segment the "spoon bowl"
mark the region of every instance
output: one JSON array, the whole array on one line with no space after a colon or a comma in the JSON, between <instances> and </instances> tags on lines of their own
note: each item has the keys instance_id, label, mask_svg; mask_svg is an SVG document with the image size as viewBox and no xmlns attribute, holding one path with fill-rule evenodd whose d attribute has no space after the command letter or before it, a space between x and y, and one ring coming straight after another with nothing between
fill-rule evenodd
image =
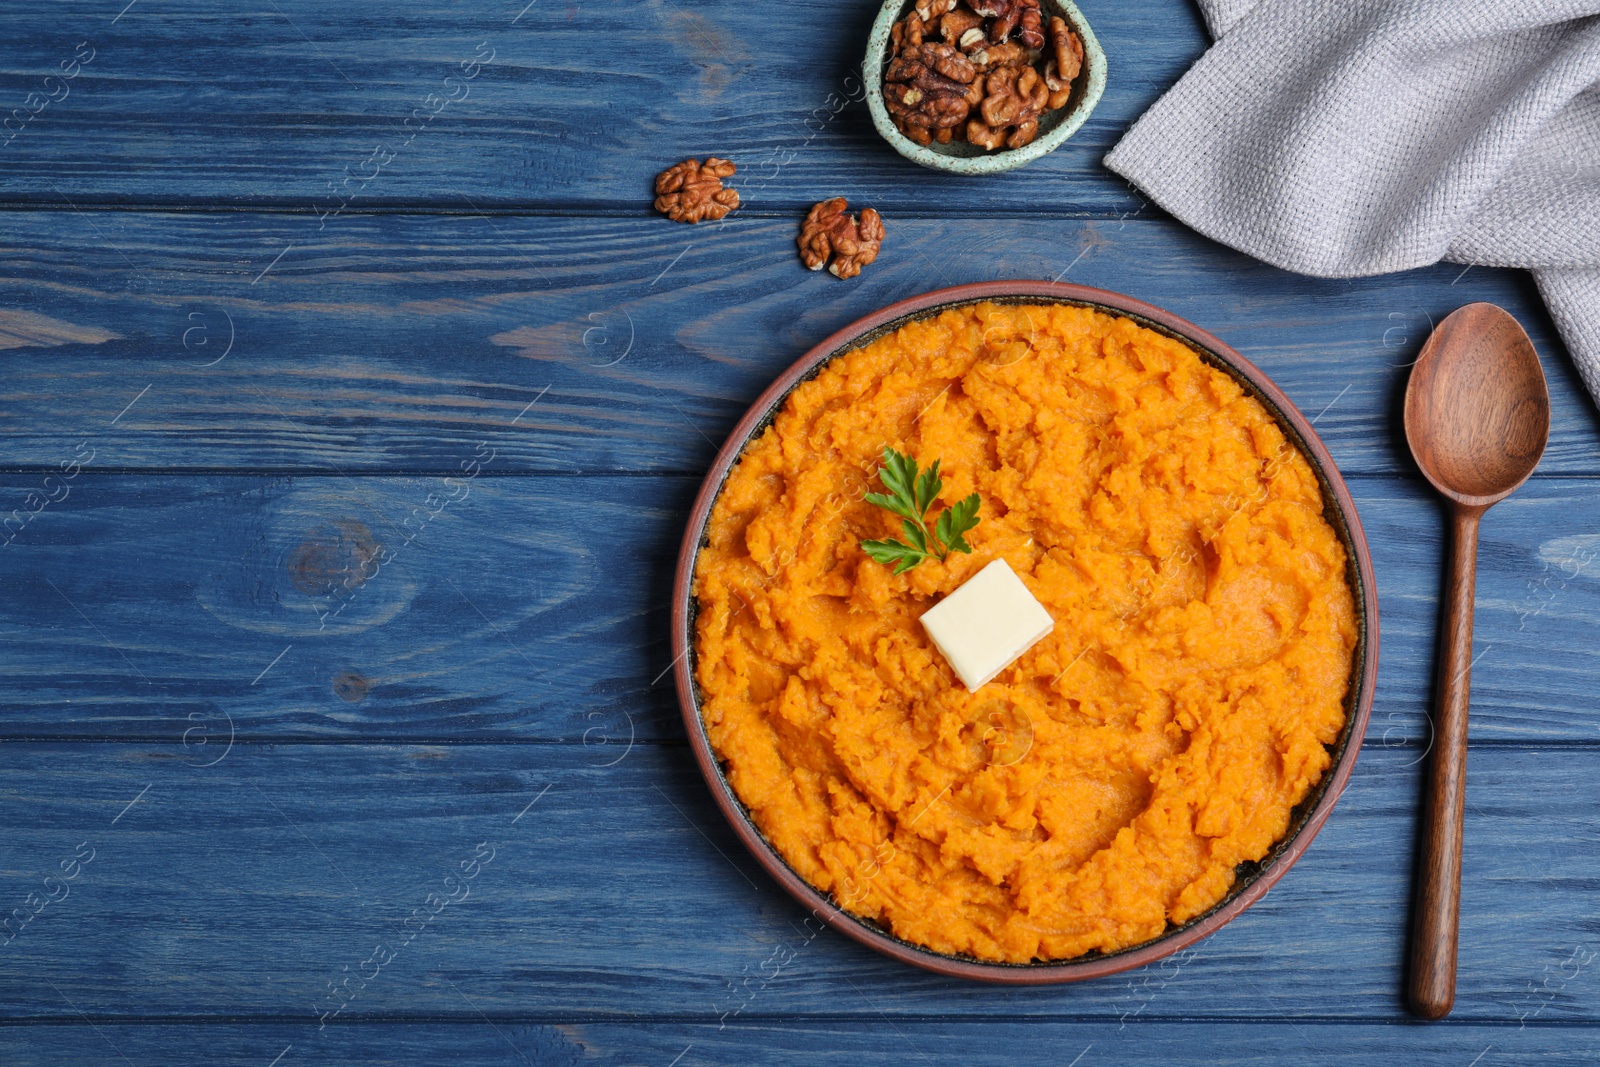
<instances>
[{"instance_id":1,"label":"spoon bowl","mask_svg":"<svg viewBox=\"0 0 1600 1067\"><path fill-rule=\"evenodd\" d=\"M1529 478L1542 455L1549 431L1550 403L1544 375L1532 343L1518 321L1493 303L1474 303L1452 312L1431 334L1411 374L1405 397L1404 421L1408 444L1423 474L1439 492L1459 504L1486 508L1506 497Z\"/></svg>"},{"instance_id":2,"label":"spoon bowl","mask_svg":"<svg viewBox=\"0 0 1600 1067\"><path fill-rule=\"evenodd\" d=\"M1451 504L1452 539L1439 663L1432 763L1425 806L1411 955L1410 1002L1417 1015L1441 1019L1454 1006L1476 557L1479 522L1484 512L1524 483L1536 467L1548 439L1550 414L1548 390L1537 354L1522 327L1503 308L1479 302L1454 311L1433 331L1412 371L1405 398L1404 419L1407 441L1422 473Z\"/></svg>"}]
</instances>

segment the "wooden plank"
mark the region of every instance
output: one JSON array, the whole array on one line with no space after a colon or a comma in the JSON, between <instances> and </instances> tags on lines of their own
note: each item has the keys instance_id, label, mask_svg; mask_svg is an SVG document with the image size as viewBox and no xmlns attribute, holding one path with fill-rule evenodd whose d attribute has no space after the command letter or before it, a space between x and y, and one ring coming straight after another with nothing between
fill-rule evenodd
<instances>
[{"instance_id":1,"label":"wooden plank","mask_svg":"<svg viewBox=\"0 0 1600 1067\"><path fill-rule=\"evenodd\" d=\"M0 1009L9 1019L290 1017L303 1023L340 1008L332 1023L406 1016L626 1021L660 1014L714 1027L815 1014L877 1026L883 1019L1066 1018L1115 1023L1165 1018L1403 1021L1400 978L1420 771L1410 750L1365 752L1336 813L1300 864L1257 906L1180 961L1080 986L1019 990L975 985L915 971L804 922L806 916L742 853L682 748L641 745L609 768L581 745L237 745L219 765L193 766L178 745L11 743L0 788L0 871L10 908L56 894L2 951ZM1600 1021L1591 860L1600 839L1600 751L1491 748L1473 752L1464 883L1460 988L1455 1019L1541 1024Z\"/></svg>"},{"instance_id":2,"label":"wooden plank","mask_svg":"<svg viewBox=\"0 0 1600 1067\"><path fill-rule=\"evenodd\" d=\"M954 1063L1008 1067L1018 1063L1050 1063L1065 1067L1163 1067L1183 1063L1278 1067L1290 1058L1354 1067L1394 1061L1464 1065L1587 1065L1600 1055L1600 1032L1585 1026L1509 1028L1495 1025L1448 1023L1428 1027L1284 1020L1237 1022L1164 1021L1123 1026L1114 1021L899 1021L773 1021L725 1027L693 1022L541 1023L481 1019L457 1023L386 1022L382 1025L330 1027L320 1033L305 1024L281 1023L47 1025L0 1029L0 1049L15 1067L49 1064L103 1062L162 1067L200 1052L216 1067L261 1067L281 1052L280 1067L314 1064L431 1065L443 1062L471 1067L507 1064L682 1067L797 1063L851 1067L860 1064ZM870 1003L873 991L857 988L845 996Z\"/></svg>"},{"instance_id":3,"label":"wooden plank","mask_svg":"<svg viewBox=\"0 0 1600 1067\"><path fill-rule=\"evenodd\" d=\"M212 760L230 737L564 740L625 747L632 737L682 736L670 676L666 629L674 543L696 486L690 479L472 477L472 470L493 469L494 455L465 451L463 462L483 463L451 478L126 477L85 472L55 486L62 500L39 512L0 554L4 656L0 700L8 710L0 736L100 735L188 741L194 760ZM9 496L22 498L45 483L12 475Z\"/></svg>"},{"instance_id":4,"label":"wooden plank","mask_svg":"<svg viewBox=\"0 0 1600 1067\"><path fill-rule=\"evenodd\" d=\"M758 6L634 0L591 7L509 0L464 8L447 0L419 0L401 12L372 0L329 6L305 0L285 0L218 11L194 1L130 7L68 0L46 8L5 14L8 59L0 90L11 123L0 134L0 197L15 203L228 203L315 211L383 209L409 205L540 210L603 206L645 211L654 173L690 154L727 156L742 166L739 184L750 209L787 212L839 191L884 208L926 210L935 194L941 212L1047 211L1123 216L1145 203L1099 162L1129 124L1203 52L1206 41L1193 8L1172 1L1131 4L1086 0L1082 7L1110 56L1111 76L1097 112L1066 147L998 181L934 175L901 158L872 130L858 70L876 5L830 0L789 4L780 16Z\"/></svg>"},{"instance_id":5,"label":"wooden plank","mask_svg":"<svg viewBox=\"0 0 1600 1067\"><path fill-rule=\"evenodd\" d=\"M1600 620L1600 513L1596 513L1593 481L1541 478L1493 509L1484 517L1480 542L1471 705L1471 737L1476 741L1600 741L1593 700L1595 678L1600 675L1596 620ZM1432 490L1419 482L1377 482L1364 479L1355 484L1356 502L1373 552L1380 594L1381 638L1380 675L1368 741L1374 744L1429 743L1439 605L1448 527Z\"/></svg>"},{"instance_id":6,"label":"wooden plank","mask_svg":"<svg viewBox=\"0 0 1600 1067\"><path fill-rule=\"evenodd\" d=\"M682 738L665 637L672 570L695 477L399 477L123 476L90 471L68 480L0 553L0 630L8 654L0 662L0 737L219 741L231 732L241 739L588 740L594 745ZM1592 479L1539 479L1490 512L1483 525L1471 731L1475 742L1600 742L1591 701L1600 650L1600 505ZM1353 486L1373 550L1381 600L1382 656L1369 745L1427 746L1444 523L1419 479L1361 478ZM47 484L33 475L0 476L0 500L24 501Z\"/></svg>"},{"instance_id":7,"label":"wooden plank","mask_svg":"<svg viewBox=\"0 0 1600 1067\"><path fill-rule=\"evenodd\" d=\"M1153 212L1099 162L1121 132L1205 47L1192 5L1084 0L1114 64L1106 101L1066 148L1004 179L960 180L915 170L879 142L848 78L875 5L708 6L637 0L605 6L275 3L217 12L191 0L104 6L70 1L0 16L10 47L0 84L17 105L83 41L96 50L70 91L0 142L0 207L8 210L0 278L0 519L75 461L88 467L1 549L0 890L25 914L70 888L0 944L0 1062L542 1063L1181 1062L1592 1062L1600 1056L1591 870L1600 821L1592 699L1600 522L1591 479L1600 426L1523 274L1445 267L1356 282L1297 279L1213 246ZM681 743L663 633L673 553L699 473L749 399L810 344L863 312L934 286L1001 276L1059 277L1139 294L1210 327L1269 370L1321 428L1354 484L1378 562L1386 646L1369 747L1336 816L1301 865L1252 912L1181 959L1086 987L997 991L910 972L804 922L723 827ZM1398 390L1430 321L1474 298L1502 302L1528 324L1553 376L1557 432L1540 479L1487 518L1480 598L1460 1008L1445 1026L1398 1026L1411 846L1427 737L1441 524L1398 443ZM888 255L856 284L801 274L791 251L797 212L835 192L889 214ZM747 207L724 225L684 230L648 216L649 177L688 153L733 155ZM376 942L393 955L335 1019L330 986L372 966ZM466 97L404 125L453 72ZM175 215L138 206L230 210Z\"/></svg>"},{"instance_id":8,"label":"wooden plank","mask_svg":"<svg viewBox=\"0 0 1600 1067\"><path fill-rule=\"evenodd\" d=\"M452 470L481 441L497 449L497 470L701 472L750 402L791 362L839 327L895 300L943 286L998 277L1061 278L1129 293L1173 310L1217 334L1264 367L1316 422L1341 466L1350 473L1411 471L1395 415L1409 365L1434 320L1469 300L1494 300L1524 321L1545 357L1554 399L1554 433L1544 472L1600 471L1600 424L1525 273L1441 266L1381 279L1328 281L1289 275L1208 243L1174 222L1049 219L952 220L891 217L885 255L856 282L804 272L794 252L795 219L731 218L692 229L658 219L385 217L347 220L323 233L304 218L285 215L37 212L8 217L0 295L0 341L10 346L0 398L0 456L9 467L53 468L88 440L101 467L364 471Z\"/></svg>"}]
</instances>

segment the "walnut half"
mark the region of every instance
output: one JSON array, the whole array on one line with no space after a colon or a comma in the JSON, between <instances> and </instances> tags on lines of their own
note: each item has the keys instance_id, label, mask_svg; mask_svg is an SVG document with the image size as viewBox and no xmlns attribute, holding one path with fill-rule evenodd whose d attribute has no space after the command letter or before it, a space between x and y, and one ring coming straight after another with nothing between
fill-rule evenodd
<instances>
[{"instance_id":1,"label":"walnut half","mask_svg":"<svg viewBox=\"0 0 1600 1067\"><path fill-rule=\"evenodd\" d=\"M669 168L656 177L654 188L657 195L654 202L655 209L677 222L696 223L704 219L721 219L740 205L738 190L724 188L721 179L732 176L737 168L731 161L709 156L703 163L691 158Z\"/></svg>"},{"instance_id":2,"label":"walnut half","mask_svg":"<svg viewBox=\"0 0 1600 1067\"><path fill-rule=\"evenodd\" d=\"M881 218L875 210L867 208L860 212L859 221L846 213L848 205L846 198L836 197L814 205L803 223L797 241L800 258L807 268L814 271L827 266L830 272L842 280L857 276L863 267L876 261L885 233Z\"/></svg>"},{"instance_id":3,"label":"walnut half","mask_svg":"<svg viewBox=\"0 0 1600 1067\"><path fill-rule=\"evenodd\" d=\"M952 130L966 119L971 106L971 87L978 74L970 60L950 44L924 43L907 47L891 61L885 71L884 102L897 127L918 144L928 144L939 132Z\"/></svg>"},{"instance_id":4,"label":"walnut half","mask_svg":"<svg viewBox=\"0 0 1600 1067\"><path fill-rule=\"evenodd\" d=\"M1038 49L1044 45L1045 39L1042 27L1042 13L1040 0L975 0L973 7L976 13L992 20L990 24L990 40L997 44L1007 41L1015 33L1025 48Z\"/></svg>"},{"instance_id":5,"label":"walnut half","mask_svg":"<svg viewBox=\"0 0 1600 1067\"><path fill-rule=\"evenodd\" d=\"M1054 55L1056 77L1069 84L1077 77L1081 69L1085 53L1082 42L1061 17L1052 17L1049 26L1050 45Z\"/></svg>"},{"instance_id":6,"label":"walnut half","mask_svg":"<svg viewBox=\"0 0 1600 1067\"><path fill-rule=\"evenodd\" d=\"M1018 148L1030 143L1037 135L1039 117L1047 105L1051 94L1044 78L1031 66L1008 66L989 73L986 82L986 95L977 111L980 117L970 120L966 133L970 142L991 149L999 147Z\"/></svg>"}]
</instances>

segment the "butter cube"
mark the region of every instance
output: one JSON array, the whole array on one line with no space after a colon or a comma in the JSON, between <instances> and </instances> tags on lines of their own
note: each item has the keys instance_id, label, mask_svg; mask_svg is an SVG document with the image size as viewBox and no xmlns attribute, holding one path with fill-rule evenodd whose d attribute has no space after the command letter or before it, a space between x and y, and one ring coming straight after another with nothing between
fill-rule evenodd
<instances>
[{"instance_id":1,"label":"butter cube","mask_svg":"<svg viewBox=\"0 0 1600 1067\"><path fill-rule=\"evenodd\" d=\"M919 618L930 637L970 692L976 691L1053 630L1053 619L1003 559L992 562Z\"/></svg>"}]
</instances>

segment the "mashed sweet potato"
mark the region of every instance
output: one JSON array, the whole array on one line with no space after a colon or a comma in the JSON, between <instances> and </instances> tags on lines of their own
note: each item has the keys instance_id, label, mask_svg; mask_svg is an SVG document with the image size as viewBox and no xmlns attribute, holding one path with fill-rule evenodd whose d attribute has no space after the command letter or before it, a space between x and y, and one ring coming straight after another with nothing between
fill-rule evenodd
<instances>
[{"instance_id":1,"label":"mashed sweet potato","mask_svg":"<svg viewBox=\"0 0 1600 1067\"><path fill-rule=\"evenodd\" d=\"M716 502L696 567L696 670L709 737L736 792L770 842L800 875L846 908L930 949L993 961L1059 959L1138 944L1209 909L1229 893L1238 863L1262 858L1286 831L1291 810L1322 777L1341 727L1358 630L1342 544L1326 520L1316 475L1259 402L1185 346L1127 320L1072 306L981 304L945 311L836 359L793 392L772 425L747 447ZM993 559L1004 558L1056 620L1053 632L979 692L966 691L918 623L922 613ZM896 518L867 502L885 444L944 465L943 506L976 490L983 500L970 554L929 561L898 577L862 553L860 540L900 535Z\"/></svg>"}]
</instances>

